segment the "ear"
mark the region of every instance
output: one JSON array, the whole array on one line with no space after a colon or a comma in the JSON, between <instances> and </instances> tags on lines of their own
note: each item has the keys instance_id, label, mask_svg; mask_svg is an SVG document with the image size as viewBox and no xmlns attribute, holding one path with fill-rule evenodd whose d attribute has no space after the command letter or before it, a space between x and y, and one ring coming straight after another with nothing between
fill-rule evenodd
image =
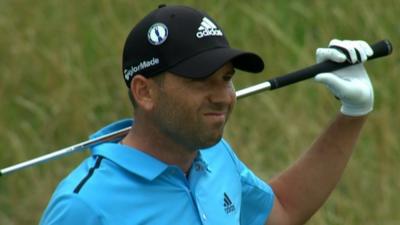
<instances>
[{"instance_id":1,"label":"ear","mask_svg":"<svg viewBox=\"0 0 400 225\"><path fill-rule=\"evenodd\" d=\"M148 79L142 75L139 74L134 76L131 82L130 86L130 90L133 97L135 101L138 106L146 111L152 109L154 105L154 96L152 93L152 84L151 80Z\"/></svg>"}]
</instances>

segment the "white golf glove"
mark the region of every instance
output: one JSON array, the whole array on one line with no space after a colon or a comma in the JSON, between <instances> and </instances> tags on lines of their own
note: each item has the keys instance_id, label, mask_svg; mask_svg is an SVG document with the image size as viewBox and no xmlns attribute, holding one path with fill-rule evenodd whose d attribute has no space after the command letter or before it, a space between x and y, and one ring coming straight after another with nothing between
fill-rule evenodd
<instances>
[{"instance_id":1,"label":"white golf glove","mask_svg":"<svg viewBox=\"0 0 400 225\"><path fill-rule=\"evenodd\" d=\"M316 55L317 63L329 60L339 63L347 61L353 64L359 62L360 63L328 73L322 73L315 76L315 80L326 85L335 96L339 98L342 104L341 109L342 113L349 116L358 116L365 115L372 111L373 107L374 97L373 88L367 73L362 63L367 60L368 57L373 55L373 51L367 43L363 41L342 41L334 39L329 44L329 48L318 48L316 51Z\"/></svg>"}]
</instances>

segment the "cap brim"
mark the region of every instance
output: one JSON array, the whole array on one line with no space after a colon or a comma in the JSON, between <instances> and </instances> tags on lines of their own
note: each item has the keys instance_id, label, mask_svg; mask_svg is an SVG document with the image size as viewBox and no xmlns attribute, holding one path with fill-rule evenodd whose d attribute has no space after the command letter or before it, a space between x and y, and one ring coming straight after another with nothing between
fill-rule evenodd
<instances>
[{"instance_id":1,"label":"cap brim","mask_svg":"<svg viewBox=\"0 0 400 225\"><path fill-rule=\"evenodd\" d=\"M231 62L234 68L248 72L255 73L261 72L264 68L264 63L262 59L257 55L253 53L248 52L244 52L240 50L228 48L218 48L214 49L208 50L189 58L179 63L168 70L168 71L180 76L192 78L203 78L211 75L225 64Z\"/></svg>"}]
</instances>

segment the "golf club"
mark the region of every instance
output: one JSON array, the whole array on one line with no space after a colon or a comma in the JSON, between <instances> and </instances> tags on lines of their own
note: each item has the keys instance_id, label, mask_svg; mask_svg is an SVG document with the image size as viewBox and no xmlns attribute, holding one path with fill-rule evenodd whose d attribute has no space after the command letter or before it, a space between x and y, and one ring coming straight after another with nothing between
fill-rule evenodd
<instances>
[{"instance_id":1,"label":"golf club","mask_svg":"<svg viewBox=\"0 0 400 225\"><path fill-rule=\"evenodd\" d=\"M276 89L301 81L311 78L320 73L333 71L352 65L349 63L337 63L330 61L325 61L299 70L288 74L279 76L258 84L242 89L236 92L237 100L266 90L272 90ZM121 138L126 135L131 128L131 126L129 126L120 130L101 136L97 138L88 140L53 152L27 161L16 164L0 170L0 176L13 172L41 163L51 160L76 152L89 148L101 143L114 140L118 138ZM389 40L383 40L371 45L371 47L375 53L367 59L369 60L389 55L392 51L392 46Z\"/></svg>"}]
</instances>

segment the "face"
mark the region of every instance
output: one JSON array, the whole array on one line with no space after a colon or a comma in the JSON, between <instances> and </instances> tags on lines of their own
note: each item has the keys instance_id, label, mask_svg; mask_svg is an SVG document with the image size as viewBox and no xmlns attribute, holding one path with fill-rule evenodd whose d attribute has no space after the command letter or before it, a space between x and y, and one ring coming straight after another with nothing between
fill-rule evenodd
<instances>
[{"instance_id":1,"label":"face","mask_svg":"<svg viewBox=\"0 0 400 225\"><path fill-rule=\"evenodd\" d=\"M234 72L233 66L230 63L225 65L213 74L205 79L191 79L185 78L168 73L165 74L163 84L159 86L158 92L154 108L152 112L153 121L160 130L163 135L177 143L182 145L189 149L194 150L211 146L215 144L222 138L224 127L236 101L235 91L233 86L232 79Z\"/></svg>"}]
</instances>

